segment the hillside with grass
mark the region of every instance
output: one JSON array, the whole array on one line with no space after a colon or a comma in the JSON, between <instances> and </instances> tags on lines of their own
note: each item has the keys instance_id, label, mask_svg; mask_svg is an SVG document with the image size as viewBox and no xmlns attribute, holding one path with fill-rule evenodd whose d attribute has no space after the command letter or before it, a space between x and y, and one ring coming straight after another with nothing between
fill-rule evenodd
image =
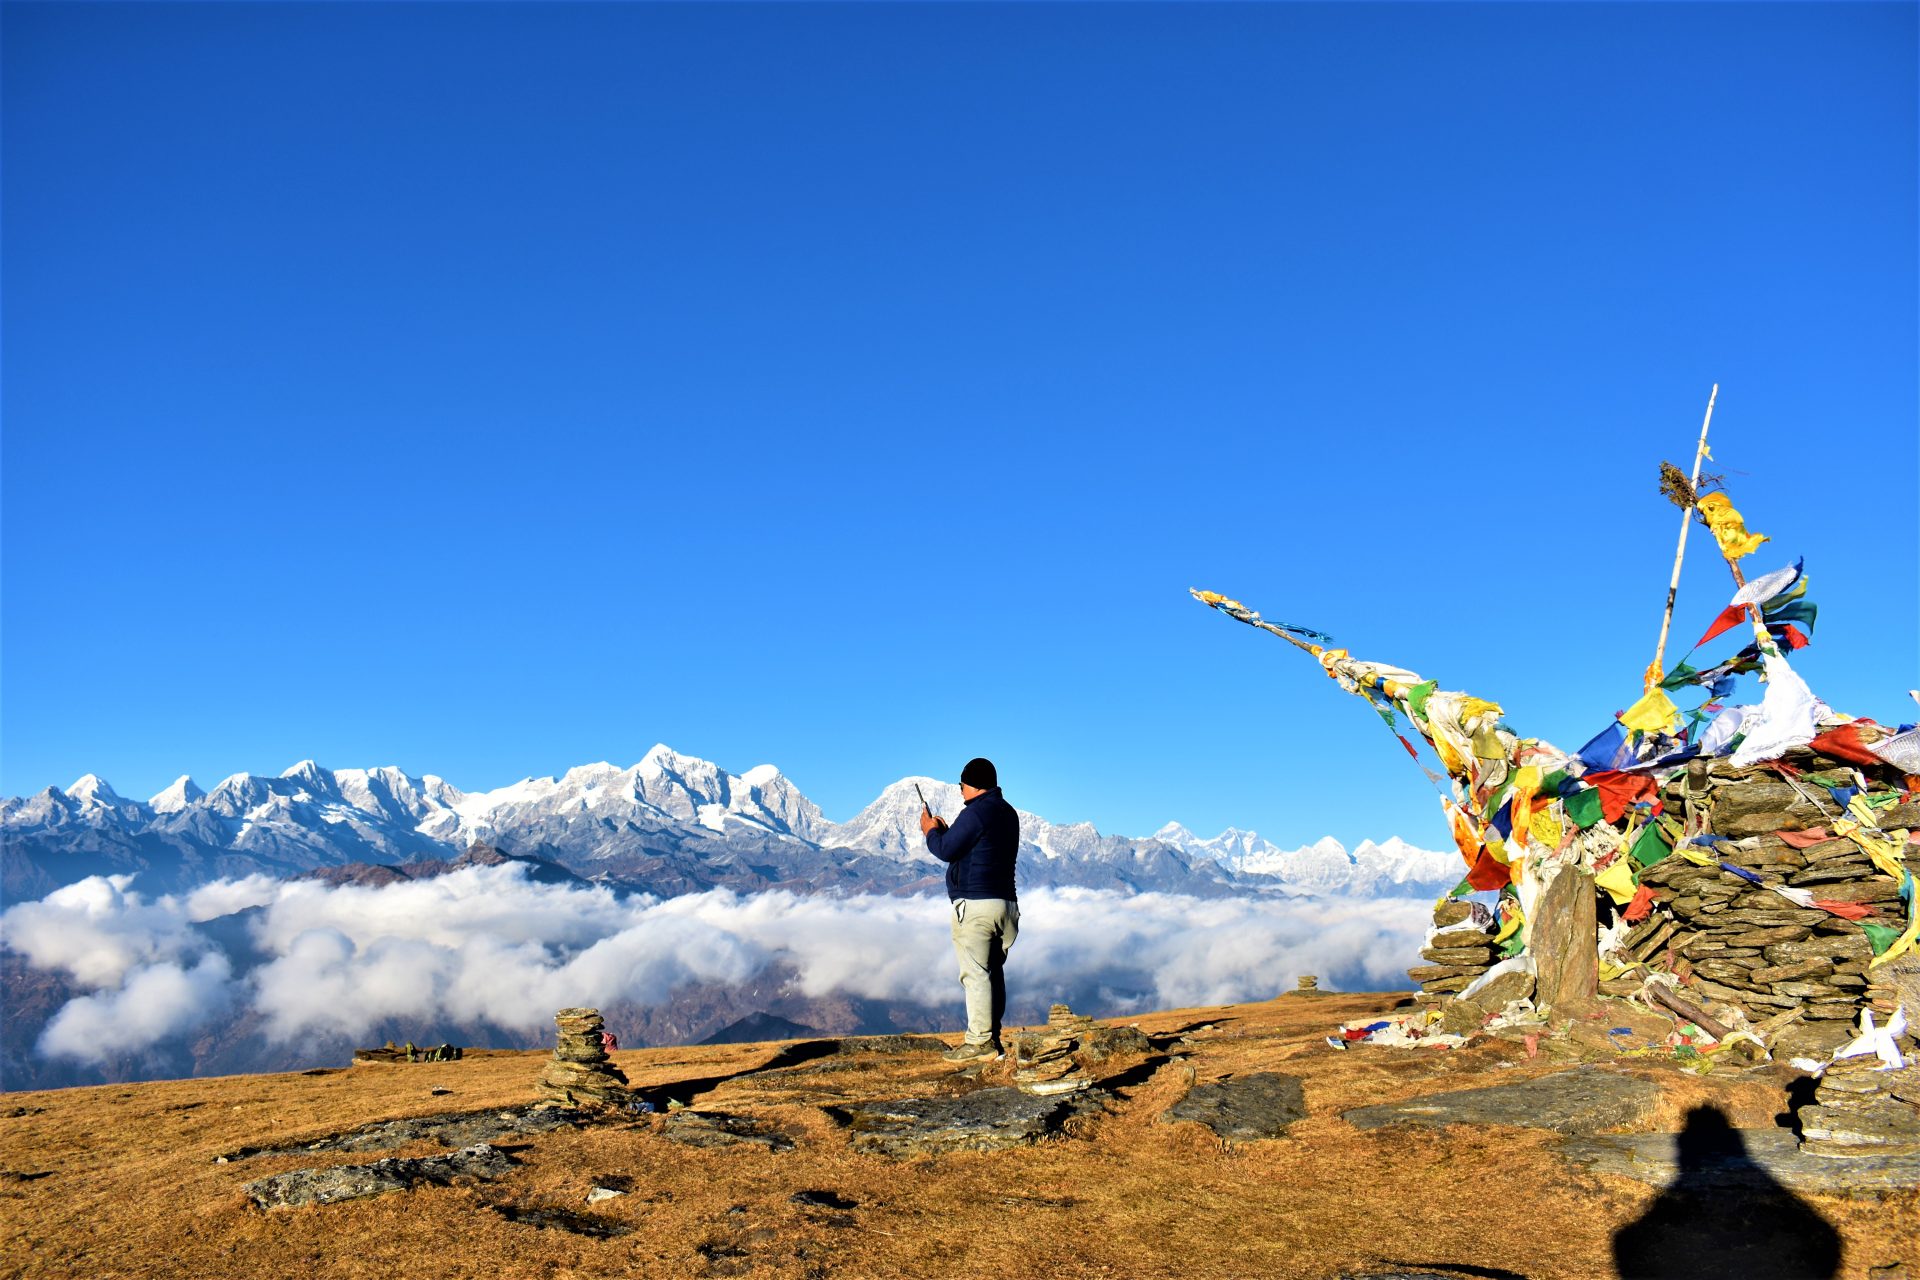
<instances>
[{"instance_id":1,"label":"hillside with grass","mask_svg":"<svg viewBox=\"0 0 1920 1280\"><path fill-rule=\"evenodd\" d=\"M641 1049L611 1055L633 1093L624 1108L542 1107L543 1051L474 1051L459 1061L361 1064L304 1071L6 1094L0 1113L0 1270L5 1276L765 1276L1425 1276L1577 1280L1608 1275L1893 1276L1920 1263L1920 1158L1820 1159L1794 1150L1788 1069L1768 1064L1690 1073L1670 1058L1598 1055L1605 1030L1570 1025L1525 1040L1483 1035L1454 1050L1347 1043L1338 1028L1391 1012L1403 996L1286 995L1263 1003L1181 1009L1102 1024L1066 1013L1008 1038L1018 1057L959 1069L938 1054L955 1037L853 1037Z\"/></svg>"}]
</instances>

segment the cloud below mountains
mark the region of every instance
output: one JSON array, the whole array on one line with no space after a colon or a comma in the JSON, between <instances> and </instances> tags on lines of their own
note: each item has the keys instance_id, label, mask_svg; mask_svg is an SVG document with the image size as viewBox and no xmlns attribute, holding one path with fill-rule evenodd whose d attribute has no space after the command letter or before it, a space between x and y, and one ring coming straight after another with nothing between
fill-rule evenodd
<instances>
[{"instance_id":1,"label":"cloud below mountains","mask_svg":"<svg viewBox=\"0 0 1920 1280\"><path fill-rule=\"evenodd\" d=\"M373 888L251 877L204 885L187 894L147 898L124 876L89 878L0 915L0 940L38 969L59 971L93 992L69 1001L45 1027L40 1053L87 1063L177 1037L239 1007L259 1013L266 1036L282 1042L319 1032L359 1037L395 1016L535 1031L568 1004L658 1004L689 983L745 983L777 963L791 970L802 993L959 1005L944 901L926 896L747 894L716 890L664 899L601 887L531 881L520 866L503 864ZM1428 898L1210 898L1078 888L1038 888L1022 897L1021 936L1010 961L1010 983L1018 996L1076 992L1106 1014L1268 997L1310 971L1337 989L1398 987L1419 945L1431 909Z\"/></svg>"}]
</instances>

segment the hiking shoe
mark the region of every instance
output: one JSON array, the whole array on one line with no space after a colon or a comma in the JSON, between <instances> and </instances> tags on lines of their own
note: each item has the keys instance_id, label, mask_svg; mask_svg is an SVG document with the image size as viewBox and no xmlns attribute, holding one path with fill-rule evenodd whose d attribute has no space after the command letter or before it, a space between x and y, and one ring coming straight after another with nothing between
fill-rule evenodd
<instances>
[{"instance_id":1,"label":"hiking shoe","mask_svg":"<svg viewBox=\"0 0 1920 1280\"><path fill-rule=\"evenodd\" d=\"M943 1054L943 1059L950 1062L968 1062L982 1060L999 1060L1005 1055L999 1043L991 1041L974 1044L965 1043Z\"/></svg>"}]
</instances>

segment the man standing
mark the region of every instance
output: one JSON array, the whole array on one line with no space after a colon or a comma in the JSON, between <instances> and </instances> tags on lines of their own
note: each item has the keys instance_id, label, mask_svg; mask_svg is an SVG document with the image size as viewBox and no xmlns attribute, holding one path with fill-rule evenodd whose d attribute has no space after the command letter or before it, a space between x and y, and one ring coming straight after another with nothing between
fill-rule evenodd
<instances>
[{"instance_id":1,"label":"man standing","mask_svg":"<svg viewBox=\"0 0 1920 1280\"><path fill-rule=\"evenodd\" d=\"M967 1015L965 1043L944 1055L950 1062L1002 1058L1000 1034L1006 1003L1004 961L1018 934L1015 868L1019 844L1018 815L1002 796L993 763L977 757L966 764L959 780L964 807L950 827L923 807L920 824L929 852L948 864L947 885L952 913L951 934L959 962Z\"/></svg>"}]
</instances>

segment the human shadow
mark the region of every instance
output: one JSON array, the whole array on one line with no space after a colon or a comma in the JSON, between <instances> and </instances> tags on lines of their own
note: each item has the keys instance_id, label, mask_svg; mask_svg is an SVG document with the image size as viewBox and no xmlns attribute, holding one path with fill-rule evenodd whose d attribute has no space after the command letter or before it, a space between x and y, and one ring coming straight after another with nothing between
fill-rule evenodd
<instances>
[{"instance_id":1,"label":"human shadow","mask_svg":"<svg viewBox=\"0 0 1920 1280\"><path fill-rule=\"evenodd\" d=\"M1696 1280L1704 1273L1738 1276L1745 1280L1829 1280L1840 1272L1841 1240L1834 1228L1817 1212L1750 1158L1742 1137L1718 1108L1699 1106L1688 1113L1684 1129L1677 1136L1678 1174L1642 1217L1617 1231L1613 1242L1615 1265L1622 1280Z\"/></svg>"}]
</instances>

